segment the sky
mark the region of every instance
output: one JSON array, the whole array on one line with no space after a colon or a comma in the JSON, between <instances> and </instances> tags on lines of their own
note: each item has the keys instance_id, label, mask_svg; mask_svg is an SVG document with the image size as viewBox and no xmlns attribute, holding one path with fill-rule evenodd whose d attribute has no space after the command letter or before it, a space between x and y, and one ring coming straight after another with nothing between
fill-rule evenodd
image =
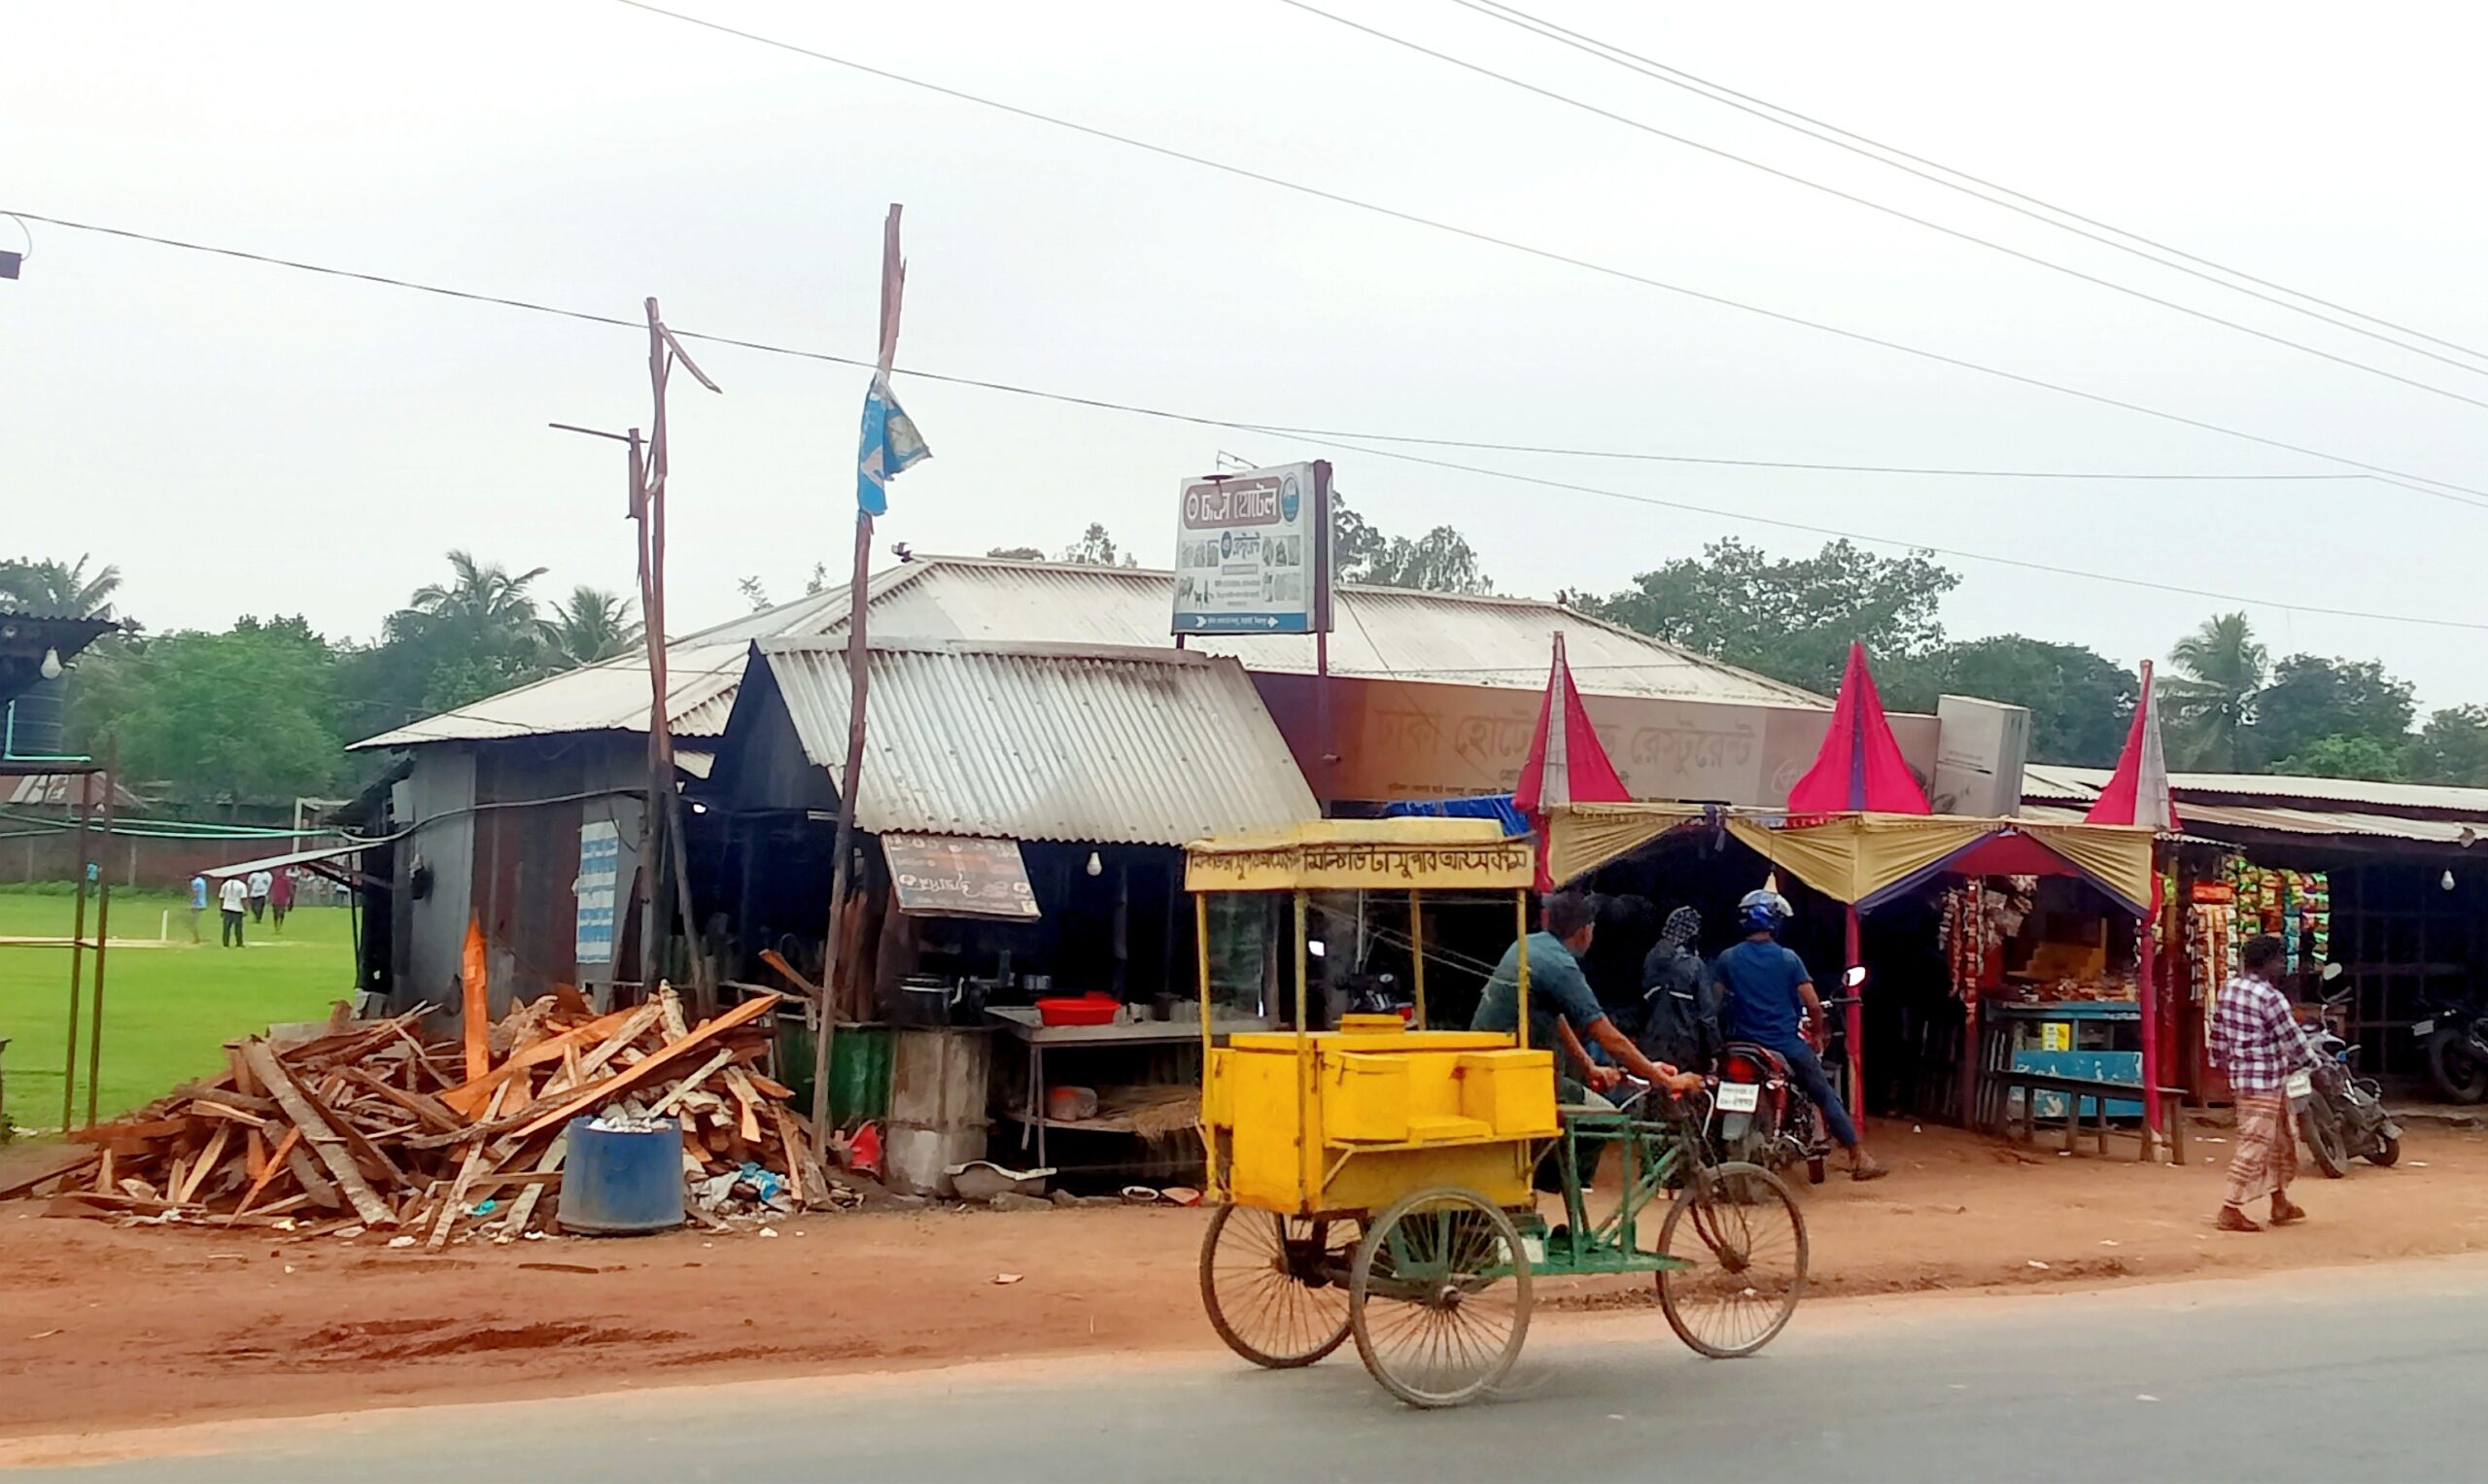
<instances>
[{"instance_id":1,"label":"sky","mask_svg":"<svg viewBox=\"0 0 2488 1484\"><path fill-rule=\"evenodd\" d=\"M2139 661L2217 610L2245 606L2272 650L2380 659L2435 706L2486 702L2487 409L2181 314L1876 212L1266 0L1220 5L672 0L680 10L854 61L1636 275L2483 493L2444 498L2371 480L2092 482L1753 469L1386 444L1373 434L1790 462L2207 474L2344 474L2344 466L1924 360L1002 113L604 0L382 7L99 3L0 9L0 207L636 320L652 293L674 328L869 360L884 208L903 201L909 275L896 387L935 456L897 481L878 540L933 552L1065 545L1095 520L1151 566L1171 560L1178 484L1228 452L1261 465L1329 456L1344 499L1390 532L1456 524L1503 592L1603 591L1729 535L1794 556L1838 531L2246 599L2120 585L1952 556L1952 636L2024 633ZM330 637L364 638L457 548L570 585L633 586L620 452L544 426L646 423L645 334L35 224L22 279L0 282L0 549L119 564L126 610L157 631L298 611ZM2452 8L1895 5L1681 7L1515 0L1525 10L1734 88L2455 344L2488 349L2488 200L2473 189L2473 37ZM861 369L694 342L721 396L674 383L669 624L678 632L742 611L741 576L791 598L814 563L847 567ZM2488 360L2454 366L2205 284L1874 164L1440 0L1321 0L1324 9L1649 125L2250 327L2488 402ZM912 368L1327 436L1227 431L923 380ZM2447 620L2468 628L2323 615L2318 607ZM1477 473L1380 457L1386 447L1475 466Z\"/></svg>"}]
</instances>

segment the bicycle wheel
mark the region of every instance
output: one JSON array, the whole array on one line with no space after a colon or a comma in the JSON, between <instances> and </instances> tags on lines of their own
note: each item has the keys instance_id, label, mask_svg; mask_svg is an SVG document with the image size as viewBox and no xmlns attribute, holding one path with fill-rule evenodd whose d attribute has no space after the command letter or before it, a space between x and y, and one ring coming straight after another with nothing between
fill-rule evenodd
<instances>
[{"instance_id":1,"label":"bicycle wheel","mask_svg":"<svg viewBox=\"0 0 2488 1484\"><path fill-rule=\"evenodd\" d=\"M1701 1172L1673 1203L1661 1229L1658 1252L1689 1262L1687 1267L1662 1269L1657 1275L1660 1302L1673 1330L1692 1349L1712 1359L1753 1355L1784 1328L1803 1294L1809 1255L1806 1227L1790 1189L1770 1171L1751 1164L1725 1164Z\"/></svg>"},{"instance_id":2,"label":"bicycle wheel","mask_svg":"<svg viewBox=\"0 0 2488 1484\"><path fill-rule=\"evenodd\" d=\"M1441 1188L1405 1196L1376 1220L1358 1248L1350 1283L1350 1320L1361 1357L1374 1379L1401 1400L1421 1408L1455 1405L1487 1394L1507 1375L1525 1340L1531 1305L1531 1272L1518 1231L1505 1213L1473 1191Z\"/></svg>"},{"instance_id":3,"label":"bicycle wheel","mask_svg":"<svg viewBox=\"0 0 2488 1484\"><path fill-rule=\"evenodd\" d=\"M1309 1365L1332 1352L1348 1336L1348 1299L1343 1279L1358 1238L1354 1221L1313 1221L1227 1204L1216 1209L1203 1240L1198 1278L1205 1309L1215 1331L1233 1351L1254 1363L1274 1369Z\"/></svg>"}]
</instances>

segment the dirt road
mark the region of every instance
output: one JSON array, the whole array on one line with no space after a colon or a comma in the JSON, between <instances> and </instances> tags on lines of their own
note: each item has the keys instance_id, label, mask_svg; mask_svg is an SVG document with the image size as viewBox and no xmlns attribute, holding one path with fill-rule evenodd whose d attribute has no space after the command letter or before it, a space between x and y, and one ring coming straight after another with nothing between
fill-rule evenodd
<instances>
[{"instance_id":1,"label":"dirt road","mask_svg":"<svg viewBox=\"0 0 2488 1484\"><path fill-rule=\"evenodd\" d=\"M1178 1210L948 1211L812 1217L780 1223L777 1239L696 1235L458 1247L438 1257L385 1249L376 1239L305 1242L44 1219L22 1202L0 1212L0 1436L425 1401L501 1398L826 1371L886 1369L1009 1358L1041 1369L1053 1353L1196 1349L1217 1344L1199 1314L1194 1270L1203 1213ZM1872 1133L1894 1177L1869 1186L1835 1181L1806 1195L1817 1295L2121 1283L2488 1250L2488 1134L2414 1128L2401 1168L2302 1185L2307 1225L2244 1237L2208 1228L2229 1146L2200 1142L2189 1170L2014 1151L1949 1131L1887 1123ZM1565 1310L1647 1303L1648 1286L1620 1281L1541 1288L1542 1322L1561 1327Z\"/></svg>"}]
</instances>

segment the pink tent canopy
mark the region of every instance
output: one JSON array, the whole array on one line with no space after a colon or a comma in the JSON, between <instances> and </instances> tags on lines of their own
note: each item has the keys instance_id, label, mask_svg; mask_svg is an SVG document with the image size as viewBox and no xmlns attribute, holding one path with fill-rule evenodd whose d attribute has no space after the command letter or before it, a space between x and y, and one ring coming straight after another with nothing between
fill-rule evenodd
<instances>
[{"instance_id":1,"label":"pink tent canopy","mask_svg":"<svg viewBox=\"0 0 2488 1484\"><path fill-rule=\"evenodd\" d=\"M2142 826L2164 832L2179 828L2162 748L2151 662L2145 661L2141 668L2141 693L2124 747L2108 783L2086 814L2086 822Z\"/></svg>"},{"instance_id":2,"label":"pink tent canopy","mask_svg":"<svg viewBox=\"0 0 2488 1484\"><path fill-rule=\"evenodd\" d=\"M1925 793L1908 766L1890 729L1861 643L1851 643L1829 732L1812 768L1791 787L1788 809L1797 813L1867 811L1927 815L1932 811Z\"/></svg>"},{"instance_id":3,"label":"pink tent canopy","mask_svg":"<svg viewBox=\"0 0 2488 1484\"><path fill-rule=\"evenodd\" d=\"M1527 756L1513 795L1514 808L1544 837L1544 815L1549 807L1573 803L1609 803L1630 801L1631 796L1592 726L1566 659L1564 636L1559 630L1553 637L1553 655L1547 687ZM1542 845L1538 854L1538 887L1551 888Z\"/></svg>"}]
</instances>

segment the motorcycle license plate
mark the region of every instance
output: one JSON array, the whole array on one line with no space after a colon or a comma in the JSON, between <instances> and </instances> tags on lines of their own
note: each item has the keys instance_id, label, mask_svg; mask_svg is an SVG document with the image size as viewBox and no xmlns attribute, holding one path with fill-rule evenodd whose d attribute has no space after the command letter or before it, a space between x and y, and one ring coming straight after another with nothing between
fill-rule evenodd
<instances>
[{"instance_id":1,"label":"motorcycle license plate","mask_svg":"<svg viewBox=\"0 0 2488 1484\"><path fill-rule=\"evenodd\" d=\"M1760 1087L1753 1084L1723 1083L1717 1089L1716 1105L1721 1111L1750 1113L1758 1108Z\"/></svg>"},{"instance_id":2,"label":"motorcycle license plate","mask_svg":"<svg viewBox=\"0 0 2488 1484\"><path fill-rule=\"evenodd\" d=\"M2433 1019L2427 1019L2414 1022L2411 1027L2411 1032L2414 1037L2422 1037L2432 1034L2436 1027Z\"/></svg>"},{"instance_id":3,"label":"motorcycle license plate","mask_svg":"<svg viewBox=\"0 0 2488 1484\"><path fill-rule=\"evenodd\" d=\"M2285 1083L2285 1092L2288 1097L2298 1098L2309 1096L2312 1090L2311 1074L2305 1071L2289 1073Z\"/></svg>"}]
</instances>

